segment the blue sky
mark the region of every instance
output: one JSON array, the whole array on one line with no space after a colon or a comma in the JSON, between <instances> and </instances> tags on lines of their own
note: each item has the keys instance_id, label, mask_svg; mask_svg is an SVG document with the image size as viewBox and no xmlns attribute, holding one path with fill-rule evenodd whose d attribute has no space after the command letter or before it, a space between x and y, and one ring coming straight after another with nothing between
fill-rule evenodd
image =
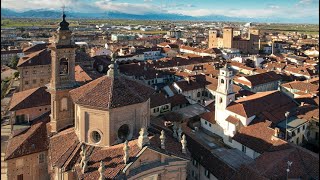
<instances>
[{"instance_id":1,"label":"blue sky","mask_svg":"<svg viewBox=\"0 0 320 180\"><path fill-rule=\"evenodd\" d=\"M33 9L61 9L62 4L66 5L68 11L93 12L98 12L117 11L125 13L136 14L161 13L175 13L193 16L202 16L223 15L233 17L243 17L266 18L270 18L274 19L280 17L303 19L314 19L319 20L319 0L56 0L52 1L46 0L1 0L2 8L7 8L17 10L19 11Z\"/></svg>"}]
</instances>

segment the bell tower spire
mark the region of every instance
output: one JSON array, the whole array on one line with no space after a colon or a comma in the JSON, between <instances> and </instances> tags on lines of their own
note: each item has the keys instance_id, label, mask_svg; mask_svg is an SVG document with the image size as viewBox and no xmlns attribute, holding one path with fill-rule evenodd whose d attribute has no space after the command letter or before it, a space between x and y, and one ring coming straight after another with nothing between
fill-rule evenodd
<instances>
[{"instance_id":1,"label":"bell tower spire","mask_svg":"<svg viewBox=\"0 0 320 180\"><path fill-rule=\"evenodd\" d=\"M59 26L53 37L53 41L50 46L51 54L51 80L48 89L51 95L51 118L50 123L52 132L58 132L63 129L74 124L74 107L68 92L77 86L75 79L75 53L76 47L73 43L71 39L71 35L72 33L69 28L69 24L66 20L65 10L64 12L65 7L63 5L62 14L62 20L59 24Z\"/></svg>"}]
</instances>

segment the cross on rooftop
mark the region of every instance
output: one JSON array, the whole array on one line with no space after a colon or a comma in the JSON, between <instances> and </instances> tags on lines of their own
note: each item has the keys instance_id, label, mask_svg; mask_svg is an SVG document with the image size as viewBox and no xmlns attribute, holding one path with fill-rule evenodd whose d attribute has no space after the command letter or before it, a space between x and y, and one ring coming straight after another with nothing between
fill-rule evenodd
<instances>
[{"instance_id":1,"label":"cross on rooftop","mask_svg":"<svg viewBox=\"0 0 320 180\"><path fill-rule=\"evenodd\" d=\"M60 8L62 8L63 15L65 10L65 5L64 5Z\"/></svg>"}]
</instances>

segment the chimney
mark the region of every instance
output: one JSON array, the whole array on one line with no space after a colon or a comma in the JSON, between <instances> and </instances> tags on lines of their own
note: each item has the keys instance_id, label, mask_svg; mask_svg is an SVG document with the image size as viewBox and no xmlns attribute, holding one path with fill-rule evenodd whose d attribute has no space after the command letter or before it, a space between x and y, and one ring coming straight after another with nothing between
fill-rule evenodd
<instances>
[{"instance_id":1,"label":"chimney","mask_svg":"<svg viewBox=\"0 0 320 180\"><path fill-rule=\"evenodd\" d=\"M129 149L130 149L128 145L128 141L126 140L124 143L123 152L124 150L124 155L123 159L125 164L127 164L129 160Z\"/></svg>"},{"instance_id":2,"label":"chimney","mask_svg":"<svg viewBox=\"0 0 320 180\"><path fill-rule=\"evenodd\" d=\"M161 149L165 149L165 138L166 140L164 129L163 131L162 129L160 138L161 144Z\"/></svg>"},{"instance_id":3,"label":"chimney","mask_svg":"<svg viewBox=\"0 0 320 180\"><path fill-rule=\"evenodd\" d=\"M275 128L274 131L274 133L272 137L271 138L272 142L274 140L279 140L279 132L280 132L279 128Z\"/></svg>"},{"instance_id":4,"label":"chimney","mask_svg":"<svg viewBox=\"0 0 320 180\"><path fill-rule=\"evenodd\" d=\"M99 175L99 180L105 180L104 174L103 174L105 170L105 165L104 167L103 161L100 161L100 167L98 169L100 176Z\"/></svg>"},{"instance_id":5,"label":"chimney","mask_svg":"<svg viewBox=\"0 0 320 180\"><path fill-rule=\"evenodd\" d=\"M187 148L186 150L187 144L185 133L182 137L182 140L180 141L182 146L182 153L185 154L187 153Z\"/></svg>"},{"instance_id":6,"label":"chimney","mask_svg":"<svg viewBox=\"0 0 320 180\"><path fill-rule=\"evenodd\" d=\"M146 145L150 144L149 143L148 133L145 128L141 128L140 132L138 133L140 134L138 138L138 147L141 149Z\"/></svg>"}]
</instances>

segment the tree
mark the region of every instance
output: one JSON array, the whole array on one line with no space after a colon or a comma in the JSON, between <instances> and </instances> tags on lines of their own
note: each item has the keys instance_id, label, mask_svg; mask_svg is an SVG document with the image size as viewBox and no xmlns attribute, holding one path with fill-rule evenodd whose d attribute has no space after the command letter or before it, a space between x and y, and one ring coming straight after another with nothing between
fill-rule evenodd
<instances>
[{"instance_id":1,"label":"tree","mask_svg":"<svg viewBox=\"0 0 320 180\"><path fill-rule=\"evenodd\" d=\"M18 68L17 67L18 61L19 61L19 57L16 55L12 57L9 63L9 67L13 68L14 69Z\"/></svg>"}]
</instances>

